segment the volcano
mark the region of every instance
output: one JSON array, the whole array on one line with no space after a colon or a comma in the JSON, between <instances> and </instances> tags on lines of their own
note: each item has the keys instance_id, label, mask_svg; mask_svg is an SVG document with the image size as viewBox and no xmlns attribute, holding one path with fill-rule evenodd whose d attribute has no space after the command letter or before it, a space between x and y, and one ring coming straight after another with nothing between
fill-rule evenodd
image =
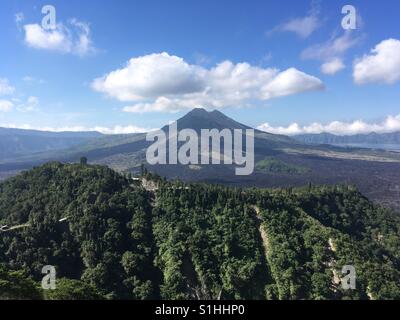
<instances>
[{"instance_id":1,"label":"volcano","mask_svg":"<svg viewBox=\"0 0 400 320\"><path fill-rule=\"evenodd\" d=\"M146 140L146 133L141 133L122 135L94 135L94 137L81 143L65 149L25 154L0 161L0 178L9 176L26 169L51 161L78 162L81 157L87 157L90 163L106 165L120 172L139 173L142 163L150 170L170 179L174 179L231 185L242 187L281 187L300 186L312 184L354 184L371 199L400 210L400 198L396 187L400 180L400 153L356 148L343 148L326 145L309 145L286 136L273 134L254 129L254 137L255 170L252 175L239 177L235 175L234 165L224 164L202 165L147 165L146 160L146 150L154 142ZM203 129L231 130L238 129L244 130L252 128L230 118L219 111L208 111L197 107L176 121L178 130L193 129L198 133ZM167 133L168 124L162 128Z\"/></svg>"}]
</instances>

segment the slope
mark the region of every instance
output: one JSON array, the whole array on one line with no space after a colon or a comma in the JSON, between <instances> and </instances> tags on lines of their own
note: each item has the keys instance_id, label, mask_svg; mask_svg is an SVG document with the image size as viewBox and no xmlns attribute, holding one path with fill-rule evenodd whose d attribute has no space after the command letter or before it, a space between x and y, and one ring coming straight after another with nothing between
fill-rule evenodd
<instances>
[{"instance_id":1,"label":"slope","mask_svg":"<svg viewBox=\"0 0 400 320\"><path fill-rule=\"evenodd\" d=\"M354 188L345 186L325 187L310 186L298 189L234 189L203 184L171 183L151 174L146 174L145 178L159 184L155 191L148 192L125 177L105 167L50 163L0 183L0 223L11 226L29 223L30 227L0 233L0 263L5 263L12 269L23 269L35 279L39 281L41 267L48 264L56 266L59 277L75 280L94 288L102 296L109 299L140 299L151 298L174 299L351 299L385 299L400 298L399 282L400 278L400 218L390 211L372 204ZM335 279L342 276L341 270L344 265L353 265L357 272L357 285L355 290L344 290ZM261 225L268 240L268 251L259 230ZM62 217L69 218L60 223Z\"/></svg>"}]
</instances>

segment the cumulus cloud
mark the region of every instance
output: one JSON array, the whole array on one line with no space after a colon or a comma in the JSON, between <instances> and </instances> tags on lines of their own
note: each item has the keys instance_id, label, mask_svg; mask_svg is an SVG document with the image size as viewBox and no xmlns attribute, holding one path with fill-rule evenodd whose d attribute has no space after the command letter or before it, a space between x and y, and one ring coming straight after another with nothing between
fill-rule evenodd
<instances>
[{"instance_id":1,"label":"cumulus cloud","mask_svg":"<svg viewBox=\"0 0 400 320\"><path fill-rule=\"evenodd\" d=\"M44 29L38 24L27 24L23 27L25 34L24 42L30 47L37 49L56 51L64 53L69 53L81 56L84 56L95 52L96 50L93 45L90 35L90 28L88 24L74 19L70 19L68 27L61 23L57 24L56 29Z\"/></svg>"},{"instance_id":2,"label":"cumulus cloud","mask_svg":"<svg viewBox=\"0 0 400 320\"><path fill-rule=\"evenodd\" d=\"M334 58L333 59L326 62L322 64L321 68L321 72L328 75L333 75L345 68L345 66L341 58Z\"/></svg>"},{"instance_id":3,"label":"cumulus cloud","mask_svg":"<svg viewBox=\"0 0 400 320\"><path fill-rule=\"evenodd\" d=\"M319 7L314 5L308 14L308 15L291 19L275 27L271 30L267 32L267 35L271 35L277 32L292 32L296 34L302 38L308 38L321 24L319 17Z\"/></svg>"},{"instance_id":4,"label":"cumulus cloud","mask_svg":"<svg viewBox=\"0 0 400 320\"><path fill-rule=\"evenodd\" d=\"M14 93L15 89L14 87L10 85L8 79L4 78L0 78L0 95L8 95Z\"/></svg>"},{"instance_id":5,"label":"cumulus cloud","mask_svg":"<svg viewBox=\"0 0 400 320\"><path fill-rule=\"evenodd\" d=\"M33 48L39 49L54 50L64 52L70 52L72 44L67 33L62 25L58 25L57 29L51 30L46 30L42 28L39 24L29 24L24 26L25 34L25 43L29 46Z\"/></svg>"},{"instance_id":6,"label":"cumulus cloud","mask_svg":"<svg viewBox=\"0 0 400 320\"><path fill-rule=\"evenodd\" d=\"M235 64L230 61L225 61L209 69L196 65L189 64L181 58L164 52L133 58L127 64L124 68L113 71L92 81L92 89L124 102L135 102L123 110L127 112L139 112L164 111L173 112L196 107L213 108L217 109L232 106L243 106L255 101L264 101L276 97L284 96L309 91L321 90L325 87L318 78L308 75L294 68L291 68L281 72L277 69L256 67L246 63Z\"/></svg>"},{"instance_id":7,"label":"cumulus cloud","mask_svg":"<svg viewBox=\"0 0 400 320\"><path fill-rule=\"evenodd\" d=\"M380 123L368 123L361 120L357 120L352 122L346 122L334 121L325 125L320 123L313 123L307 126L301 126L295 122L286 127L280 126L274 127L267 123L262 124L257 128L260 130L271 133L288 135L311 134L318 134L324 132L339 135L344 135L365 134L374 132L377 133L387 133L400 131L400 114L396 116L388 116L385 120Z\"/></svg>"},{"instance_id":8,"label":"cumulus cloud","mask_svg":"<svg viewBox=\"0 0 400 320\"><path fill-rule=\"evenodd\" d=\"M305 91L311 91L319 89L323 89L323 83L319 79L315 77L302 72L294 68L291 68L279 73L273 80L262 88L264 95L265 99L267 99L275 97L291 95Z\"/></svg>"},{"instance_id":9,"label":"cumulus cloud","mask_svg":"<svg viewBox=\"0 0 400 320\"><path fill-rule=\"evenodd\" d=\"M8 112L12 110L13 106L14 106L12 102L7 100L0 100L0 112Z\"/></svg>"},{"instance_id":10,"label":"cumulus cloud","mask_svg":"<svg viewBox=\"0 0 400 320\"><path fill-rule=\"evenodd\" d=\"M121 101L127 101L138 100L160 96L168 94L181 94L199 92L204 86L202 76L203 68L187 64L183 59L176 56L171 56L165 52L160 54L153 54L131 59L125 68L116 70L101 78L95 79L91 86L97 91L104 92Z\"/></svg>"},{"instance_id":11,"label":"cumulus cloud","mask_svg":"<svg viewBox=\"0 0 400 320\"><path fill-rule=\"evenodd\" d=\"M376 83L393 84L400 80L400 41L396 39L388 39L381 42L373 49L371 51L369 55L365 55L361 58L356 60L354 64L353 75L355 83L360 85L370 83Z\"/></svg>"},{"instance_id":12,"label":"cumulus cloud","mask_svg":"<svg viewBox=\"0 0 400 320\"><path fill-rule=\"evenodd\" d=\"M58 127L46 126L33 126L29 124L24 124L20 125L14 124L1 124L0 126L5 128L9 128L30 130L34 130L56 132L79 132L96 131L105 134L119 134L142 133L151 131L156 129L144 128L132 125L125 126L117 125L113 127L93 126L94 127L78 126L62 126Z\"/></svg>"}]
</instances>

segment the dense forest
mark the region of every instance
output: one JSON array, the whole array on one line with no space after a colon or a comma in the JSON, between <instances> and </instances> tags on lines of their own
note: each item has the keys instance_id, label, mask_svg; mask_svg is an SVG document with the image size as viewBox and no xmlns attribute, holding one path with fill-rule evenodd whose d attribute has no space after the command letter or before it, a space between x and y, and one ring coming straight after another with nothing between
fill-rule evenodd
<instances>
[{"instance_id":1,"label":"dense forest","mask_svg":"<svg viewBox=\"0 0 400 320\"><path fill-rule=\"evenodd\" d=\"M202 184L186 184L179 181L169 181L144 171L140 183L129 175L122 175L106 167L82 164L63 164L53 161L0 183L0 226L6 226L0 234L0 299L400 299L400 215L371 203L352 186L309 186L293 189L242 189ZM57 288L53 290L41 290L42 268L45 264L55 266L57 273ZM344 289L341 284L342 267L346 265L354 266L356 271L356 289Z\"/></svg>"}]
</instances>

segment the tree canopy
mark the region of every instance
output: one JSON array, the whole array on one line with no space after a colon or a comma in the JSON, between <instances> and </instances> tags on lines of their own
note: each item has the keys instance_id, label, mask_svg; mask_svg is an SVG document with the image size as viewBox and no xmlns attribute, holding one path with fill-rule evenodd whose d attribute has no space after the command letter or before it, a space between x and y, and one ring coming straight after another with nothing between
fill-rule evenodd
<instances>
[{"instance_id":1,"label":"tree canopy","mask_svg":"<svg viewBox=\"0 0 400 320\"><path fill-rule=\"evenodd\" d=\"M0 286L3 298L92 299L400 299L400 218L396 213L373 204L352 186L310 186L294 189L241 189L205 184L186 184L179 181L169 182L144 170L141 178L153 181L154 188L150 191L132 182L131 177L122 175L106 167L52 162L0 183L0 223L14 228L0 234ZM57 289L43 292L38 288L42 277L41 270L44 265L54 265L57 271ZM344 290L340 284L344 265L353 265L356 270L356 290Z\"/></svg>"}]
</instances>

